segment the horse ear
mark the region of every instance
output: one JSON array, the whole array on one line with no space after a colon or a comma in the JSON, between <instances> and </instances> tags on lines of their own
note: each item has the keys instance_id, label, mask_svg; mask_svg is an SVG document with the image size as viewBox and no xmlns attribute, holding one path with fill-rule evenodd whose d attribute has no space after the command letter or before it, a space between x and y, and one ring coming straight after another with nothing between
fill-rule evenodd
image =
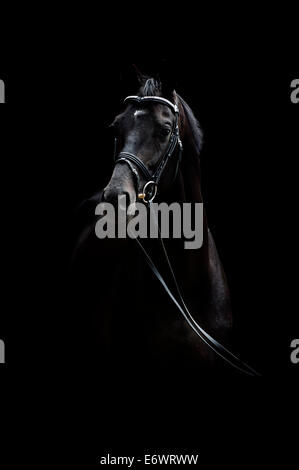
<instances>
[{"instance_id":1,"label":"horse ear","mask_svg":"<svg viewBox=\"0 0 299 470\"><path fill-rule=\"evenodd\" d=\"M132 64L132 66L135 71L136 76L139 86L143 85L144 83L145 76L144 78L144 76L136 64Z\"/></svg>"},{"instance_id":2,"label":"horse ear","mask_svg":"<svg viewBox=\"0 0 299 470\"><path fill-rule=\"evenodd\" d=\"M135 94L142 84L143 80L143 75L139 69L135 64L126 64L126 65L121 71L120 79L122 92L125 95L132 94L130 95Z\"/></svg>"},{"instance_id":3,"label":"horse ear","mask_svg":"<svg viewBox=\"0 0 299 470\"><path fill-rule=\"evenodd\" d=\"M162 86L162 90L163 96L164 96L169 99L173 98L173 93L177 86L177 81L176 72L174 67L173 66L172 68L170 63L163 62L160 73L160 78Z\"/></svg>"},{"instance_id":4,"label":"horse ear","mask_svg":"<svg viewBox=\"0 0 299 470\"><path fill-rule=\"evenodd\" d=\"M175 83L168 83L162 82L162 93L164 97L170 100L172 100L174 96L175 87Z\"/></svg>"}]
</instances>

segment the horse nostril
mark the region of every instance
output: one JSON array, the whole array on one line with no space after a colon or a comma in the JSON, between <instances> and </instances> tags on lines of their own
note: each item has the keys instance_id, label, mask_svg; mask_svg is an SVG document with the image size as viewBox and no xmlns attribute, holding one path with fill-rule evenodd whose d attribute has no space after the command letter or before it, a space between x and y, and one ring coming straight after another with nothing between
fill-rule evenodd
<instances>
[{"instance_id":1,"label":"horse nostril","mask_svg":"<svg viewBox=\"0 0 299 470\"><path fill-rule=\"evenodd\" d=\"M118 204L117 203L117 192L108 189L104 191L103 198L105 202L108 202L114 205Z\"/></svg>"},{"instance_id":2,"label":"horse nostril","mask_svg":"<svg viewBox=\"0 0 299 470\"><path fill-rule=\"evenodd\" d=\"M130 196L128 192L123 192L119 193L119 192L108 189L104 191L103 196L104 201L112 204L116 207L120 207L122 210L126 210L127 208L130 204Z\"/></svg>"}]
</instances>

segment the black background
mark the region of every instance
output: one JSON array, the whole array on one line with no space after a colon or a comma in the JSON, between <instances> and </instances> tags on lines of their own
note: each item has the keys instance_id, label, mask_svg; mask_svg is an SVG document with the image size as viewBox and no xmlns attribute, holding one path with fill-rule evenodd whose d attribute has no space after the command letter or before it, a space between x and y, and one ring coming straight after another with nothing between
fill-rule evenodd
<instances>
[{"instance_id":1,"label":"black background","mask_svg":"<svg viewBox=\"0 0 299 470\"><path fill-rule=\"evenodd\" d=\"M276 393L278 384L291 396L298 367L290 363L290 341L298 336L296 325L296 282L292 268L296 261L296 160L298 156L298 106L290 102L290 82L298 73L285 51L253 45L242 49L208 45L206 53L196 48L188 58L184 52L160 58L154 53L129 57L117 48L108 54L95 56L94 48L33 68L20 66L0 76L6 81L7 103L1 110L3 182L2 188L3 242L3 304L0 327L0 337L5 340L7 361L4 372L17 383L25 377L33 386L33 393L37 401L46 392L42 415L38 418L42 427L47 419L54 420L54 448L62 449L67 462L67 454L93 463L95 455L103 455L106 449L124 455L161 452L199 450L204 463L234 462L243 466L244 458L252 464L277 457L273 448L281 445L281 435L288 425L285 421L277 431L277 420L288 418L287 400ZM81 348L80 327L70 307L68 288L68 265L73 242L73 215L76 205L106 183L112 168L113 143L107 129L126 95L136 91L132 86L132 63L137 64L144 73L163 73L175 79L177 91L190 105L204 129L205 141L201 159L203 190L209 224L226 271L231 291L238 348L244 358L262 373L261 379L250 379L235 375L226 379L212 376L203 382L200 376L147 376L146 371L132 378L129 372L117 377L89 368ZM277 452L284 462L291 458L293 441L290 435L287 447Z\"/></svg>"}]
</instances>

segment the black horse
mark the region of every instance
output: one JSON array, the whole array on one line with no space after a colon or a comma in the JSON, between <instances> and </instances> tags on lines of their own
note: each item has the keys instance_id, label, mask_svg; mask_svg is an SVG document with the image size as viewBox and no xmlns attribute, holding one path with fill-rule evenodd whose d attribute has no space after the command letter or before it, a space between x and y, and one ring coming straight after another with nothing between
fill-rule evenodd
<instances>
[{"instance_id":1,"label":"black horse","mask_svg":"<svg viewBox=\"0 0 299 470\"><path fill-rule=\"evenodd\" d=\"M188 104L175 91L165 92L160 82L152 78L142 77L138 97L163 97L176 107L177 114L168 106L157 100L127 100L122 111L115 119L112 125L117 137L116 155L133 156L129 161L117 161L107 186L82 205L81 212L85 217L73 257L73 271L80 310L85 312L93 355L103 364L122 364L126 367L140 364L166 366L198 366L210 368L218 363L216 354L197 335L183 319L151 271L147 267L143 254L135 241L131 239L97 239L95 232L95 207L101 200L116 204L118 195L125 194L129 203L133 205L146 182L142 164L152 176L170 144L176 119L183 148L182 160L178 161L180 149L178 144L172 149L173 155L167 161L160 178L155 202L203 203L200 176L200 154L203 140L201 128ZM232 318L229 291L226 278L204 211L203 244L199 250L184 250L183 240L169 239L165 243L181 292L196 322L221 343L229 346L232 326ZM174 286L160 245L157 240L144 240L146 249L169 285ZM141 168L134 160L134 155L141 163Z\"/></svg>"}]
</instances>

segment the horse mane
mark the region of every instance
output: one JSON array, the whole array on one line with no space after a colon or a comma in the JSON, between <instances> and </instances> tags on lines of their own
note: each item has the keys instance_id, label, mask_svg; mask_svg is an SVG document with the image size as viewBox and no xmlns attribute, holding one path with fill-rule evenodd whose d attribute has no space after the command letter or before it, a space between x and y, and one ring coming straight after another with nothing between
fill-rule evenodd
<instances>
[{"instance_id":1,"label":"horse mane","mask_svg":"<svg viewBox=\"0 0 299 470\"><path fill-rule=\"evenodd\" d=\"M194 156L199 157L203 144L203 132L199 123L193 112L188 104L184 100L181 96L176 93L176 97L178 98L179 103L183 109L186 118L189 126L190 132L188 136L191 140Z\"/></svg>"},{"instance_id":2,"label":"horse mane","mask_svg":"<svg viewBox=\"0 0 299 470\"><path fill-rule=\"evenodd\" d=\"M183 112L182 121L183 119L184 132L185 136L182 138L184 151L183 152L183 156L182 165L185 169L185 177L188 182L186 190L188 192L190 201L202 202L201 187L200 183L201 179L200 155L203 144L203 132L198 121L190 107L181 96L174 92L176 103ZM185 161L187 165L183 165Z\"/></svg>"}]
</instances>

